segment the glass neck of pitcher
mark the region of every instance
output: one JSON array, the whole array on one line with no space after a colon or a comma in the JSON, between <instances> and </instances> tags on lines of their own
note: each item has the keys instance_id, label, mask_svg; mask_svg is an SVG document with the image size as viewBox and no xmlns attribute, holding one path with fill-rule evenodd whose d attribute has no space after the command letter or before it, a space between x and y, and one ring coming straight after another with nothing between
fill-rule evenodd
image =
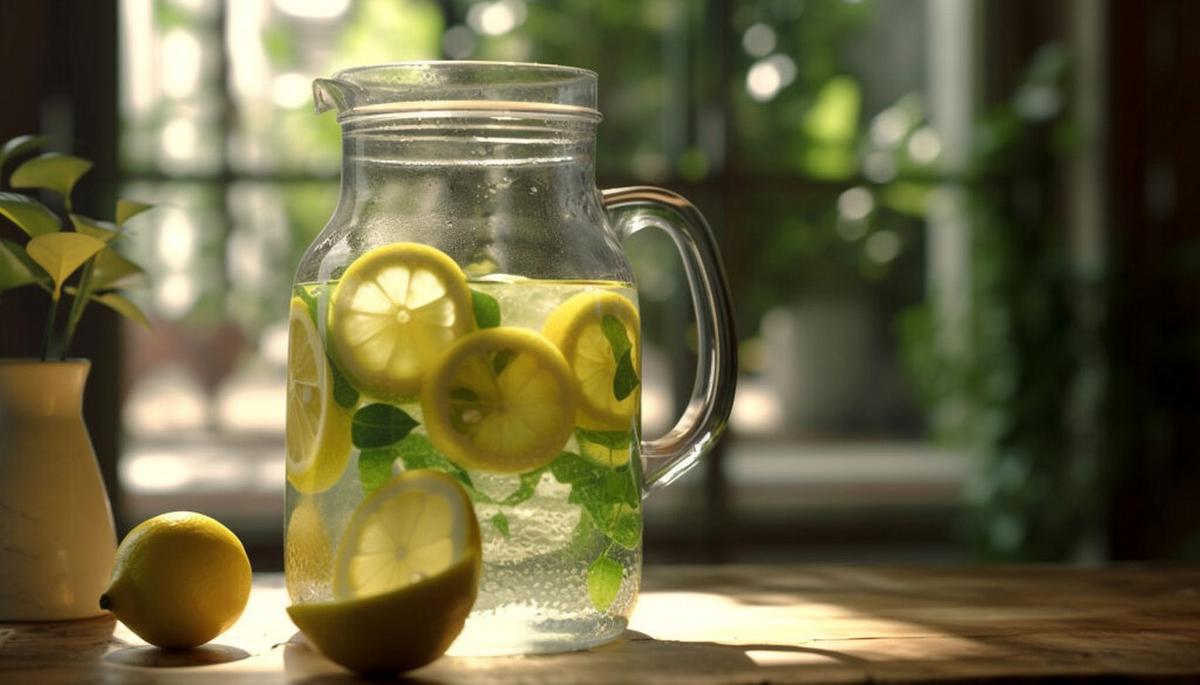
<instances>
[{"instance_id":1,"label":"glass neck of pitcher","mask_svg":"<svg viewBox=\"0 0 1200 685\"><path fill-rule=\"evenodd\" d=\"M440 198L443 205L449 196L460 208L465 202L478 212L487 212L493 203L512 208L515 194L531 212L538 206L595 194L594 160L596 121L578 117L523 116L516 114L416 111L401 116L359 117L343 123L343 168L339 212L386 211L389 204L400 203L409 214L416 196Z\"/></svg>"}]
</instances>

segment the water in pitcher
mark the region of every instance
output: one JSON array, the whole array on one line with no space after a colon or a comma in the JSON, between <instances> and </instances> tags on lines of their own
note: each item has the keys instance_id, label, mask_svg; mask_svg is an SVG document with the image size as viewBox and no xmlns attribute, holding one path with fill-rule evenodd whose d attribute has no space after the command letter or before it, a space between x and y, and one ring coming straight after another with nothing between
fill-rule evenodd
<instances>
[{"instance_id":1,"label":"water in pitcher","mask_svg":"<svg viewBox=\"0 0 1200 685\"><path fill-rule=\"evenodd\" d=\"M467 296L457 296L439 278L456 279L431 247L405 252L411 274L388 274L388 254L347 270L355 282L352 294L338 281L298 285L292 303L288 420L289 463L286 556L288 592L296 603L333 599L340 535L363 498L397 472L432 467L456 478L471 496L482 534L483 563L479 595L464 631L449 651L477 655L545 651L603 643L623 631L635 600L640 576L641 480L638 440L639 324L633 286L615 282L553 281L497 276L465 282ZM383 312L429 326L403 342L421 351L409 365L377 357L390 347L371 323Z\"/></svg>"}]
</instances>

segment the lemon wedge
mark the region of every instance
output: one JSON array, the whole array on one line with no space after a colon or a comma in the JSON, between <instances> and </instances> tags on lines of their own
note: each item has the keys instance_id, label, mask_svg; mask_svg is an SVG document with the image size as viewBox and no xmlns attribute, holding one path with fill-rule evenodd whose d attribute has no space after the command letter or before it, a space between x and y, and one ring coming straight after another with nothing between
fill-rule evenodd
<instances>
[{"instance_id":1,"label":"lemon wedge","mask_svg":"<svg viewBox=\"0 0 1200 685\"><path fill-rule=\"evenodd\" d=\"M376 248L359 257L346 269L332 295L329 319L330 340L339 366L357 389L384 399L404 399L416 393L427 370L451 341L475 329L471 295L463 272L451 258L435 248L415 243L397 243Z\"/></svg>"},{"instance_id":2,"label":"lemon wedge","mask_svg":"<svg viewBox=\"0 0 1200 685\"><path fill-rule=\"evenodd\" d=\"M340 601L383 593L436 575L465 557L480 558L479 532L469 495L451 476L432 470L417 470L401 473L374 492L357 507L343 533L334 566L334 597Z\"/></svg>"},{"instance_id":3,"label":"lemon wedge","mask_svg":"<svg viewBox=\"0 0 1200 685\"><path fill-rule=\"evenodd\" d=\"M511 327L495 327L469 334L450 347L429 375L421 389L420 400L429 439L445 456L465 469L504 473L522 472L542 466L557 456L574 430L577 396L571 372L559 351L544 338L529 330Z\"/></svg>"},{"instance_id":4,"label":"lemon wedge","mask_svg":"<svg viewBox=\"0 0 1200 685\"><path fill-rule=\"evenodd\" d=\"M351 450L350 433L351 416L334 402L332 374L315 326L305 302L297 296L290 305L286 432L287 480L301 493L313 493L325 490L338 481L349 460Z\"/></svg>"},{"instance_id":5,"label":"lemon wedge","mask_svg":"<svg viewBox=\"0 0 1200 685\"><path fill-rule=\"evenodd\" d=\"M604 329L606 319L622 329L629 344L632 367L640 377L639 315L632 302L619 294L601 291L589 291L571 297L553 311L543 325L543 334L561 351L578 383L580 395L578 424L585 429L610 431L631 429L633 418L637 410L639 393L632 391L619 399L613 387L618 368L612 345Z\"/></svg>"},{"instance_id":6,"label":"lemon wedge","mask_svg":"<svg viewBox=\"0 0 1200 685\"><path fill-rule=\"evenodd\" d=\"M295 604L286 609L293 621L318 650L333 661L358 672L381 673L405 671L425 665L441 656L461 631L477 595L482 556L478 524L467 492L449 476L432 470L418 470L401 473L364 500L354 512L340 542L334 572L334 601Z\"/></svg>"}]
</instances>

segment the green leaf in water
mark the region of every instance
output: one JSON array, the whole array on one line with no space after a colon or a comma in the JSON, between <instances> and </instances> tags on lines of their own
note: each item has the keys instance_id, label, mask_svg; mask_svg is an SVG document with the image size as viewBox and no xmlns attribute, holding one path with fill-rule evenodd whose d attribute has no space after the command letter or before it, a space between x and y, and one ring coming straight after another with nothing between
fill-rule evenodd
<instances>
[{"instance_id":1,"label":"green leaf in water","mask_svg":"<svg viewBox=\"0 0 1200 685\"><path fill-rule=\"evenodd\" d=\"M629 340L625 326L615 317L611 315L603 315L601 322L601 329L603 334L609 343L613 356L614 361L619 361L623 355L630 351L632 346Z\"/></svg>"},{"instance_id":2,"label":"green leaf in water","mask_svg":"<svg viewBox=\"0 0 1200 685\"><path fill-rule=\"evenodd\" d=\"M446 458L431 444L427 437L419 434L410 434L394 446L395 453L402 461L406 470L431 469L446 473L462 483L476 502L494 503L491 499L476 491L468 473L463 469Z\"/></svg>"},{"instance_id":3,"label":"green leaf in water","mask_svg":"<svg viewBox=\"0 0 1200 685\"><path fill-rule=\"evenodd\" d=\"M514 491L505 497L499 504L507 506L515 506L524 502L531 498L535 493L537 486L540 482L542 474L546 471L545 467L529 471L521 474L519 487Z\"/></svg>"},{"instance_id":4,"label":"green leaf in water","mask_svg":"<svg viewBox=\"0 0 1200 685\"><path fill-rule=\"evenodd\" d=\"M600 611L605 611L611 606L616 597L622 583L622 565L606 555L602 555L589 566L587 581L588 593L593 607Z\"/></svg>"},{"instance_id":5,"label":"green leaf in water","mask_svg":"<svg viewBox=\"0 0 1200 685\"><path fill-rule=\"evenodd\" d=\"M393 463L398 456L394 447L373 448L360 451L358 462L358 468L364 497L369 495L388 481L392 476Z\"/></svg>"},{"instance_id":6,"label":"green leaf in water","mask_svg":"<svg viewBox=\"0 0 1200 685\"><path fill-rule=\"evenodd\" d=\"M628 449L632 441L633 435L632 431L593 431L580 428L576 431L578 439L606 447L613 450Z\"/></svg>"},{"instance_id":7,"label":"green leaf in water","mask_svg":"<svg viewBox=\"0 0 1200 685\"><path fill-rule=\"evenodd\" d=\"M595 464L580 455L569 452L563 452L549 464L549 468L552 474L561 484L572 484L597 477L597 469Z\"/></svg>"},{"instance_id":8,"label":"green leaf in water","mask_svg":"<svg viewBox=\"0 0 1200 685\"><path fill-rule=\"evenodd\" d=\"M336 403L340 406L347 409L352 409L358 404L360 394L344 376L331 357L328 361L333 381L333 395Z\"/></svg>"},{"instance_id":9,"label":"green leaf in water","mask_svg":"<svg viewBox=\"0 0 1200 685\"><path fill-rule=\"evenodd\" d=\"M392 405L378 403L365 406L355 412L352 420L351 431L352 444L361 449L377 448L391 445L403 439L418 423L404 411Z\"/></svg>"},{"instance_id":10,"label":"green leaf in water","mask_svg":"<svg viewBox=\"0 0 1200 685\"><path fill-rule=\"evenodd\" d=\"M502 513L495 513L490 519L491 524L495 527L502 537L507 540L510 536L508 519L506 515Z\"/></svg>"},{"instance_id":11,"label":"green leaf in water","mask_svg":"<svg viewBox=\"0 0 1200 685\"><path fill-rule=\"evenodd\" d=\"M499 326L501 319L500 305L496 299L488 294L473 290L471 291L475 320L478 328L482 329Z\"/></svg>"},{"instance_id":12,"label":"green leaf in water","mask_svg":"<svg viewBox=\"0 0 1200 685\"><path fill-rule=\"evenodd\" d=\"M626 351L619 360L613 382L613 389L614 397L619 401L626 399L640 383L640 381L633 366L630 351Z\"/></svg>"},{"instance_id":13,"label":"green leaf in water","mask_svg":"<svg viewBox=\"0 0 1200 685\"><path fill-rule=\"evenodd\" d=\"M641 543L642 527L642 515L625 507L621 507L614 524L610 527L609 536L616 542L627 549L634 549Z\"/></svg>"}]
</instances>

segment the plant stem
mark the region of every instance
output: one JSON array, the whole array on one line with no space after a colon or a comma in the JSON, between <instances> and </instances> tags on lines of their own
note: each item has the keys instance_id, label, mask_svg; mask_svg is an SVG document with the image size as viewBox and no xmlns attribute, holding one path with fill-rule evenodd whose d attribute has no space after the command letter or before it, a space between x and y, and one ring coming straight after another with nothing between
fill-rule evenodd
<instances>
[{"instance_id":1,"label":"plant stem","mask_svg":"<svg viewBox=\"0 0 1200 685\"><path fill-rule=\"evenodd\" d=\"M51 306L46 319L46 323L42 339L41 354L41 359L48 362L50 350L50 343L53 332L59 301L59 297L52 295L52 299Z\"/></svg>"},{"instance_id":2,"label":"plant stem","mask_svg":"<svg viewBox=\"0 0 1200 685\"><path fill-rule=\"evenodd\" d=\"M92 275L95 262L97 257L93 256L85 265L80 278L77 284L77 288L68 314L63 345L64 356L72 340L86 302L90 297Z\"/></svg>"}]
</instances>

